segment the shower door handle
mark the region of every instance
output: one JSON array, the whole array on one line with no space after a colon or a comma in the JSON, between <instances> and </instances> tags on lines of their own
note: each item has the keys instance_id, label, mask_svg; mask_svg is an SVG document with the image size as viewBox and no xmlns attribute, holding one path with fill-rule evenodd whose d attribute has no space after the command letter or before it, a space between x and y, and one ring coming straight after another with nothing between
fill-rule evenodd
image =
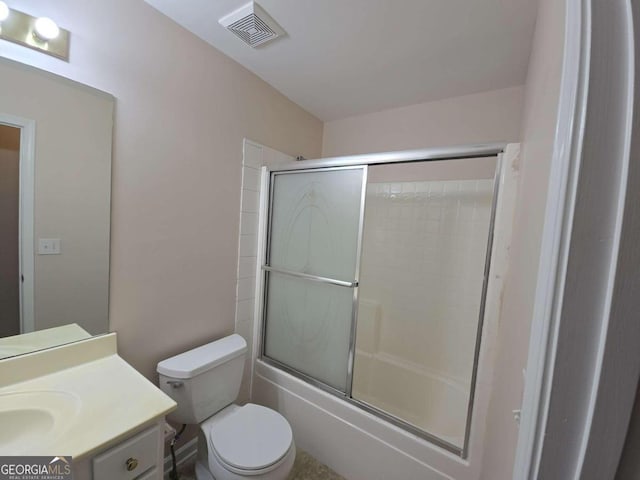
<instances>
[{"instance_id":1,"label":"shower door handle","mask_svg":"<svg viewBox=\"0 0 640 480\"><path fill-rule=\"evenodd\" d=\"M351 282L314 275L286 270L272 267L271 266L263 265L261 269L268 272L272 272L294 277L301 278L312 281L340 286L350 288L354 288L358 286L358 281Z\"/></svg>"}]
</instances>

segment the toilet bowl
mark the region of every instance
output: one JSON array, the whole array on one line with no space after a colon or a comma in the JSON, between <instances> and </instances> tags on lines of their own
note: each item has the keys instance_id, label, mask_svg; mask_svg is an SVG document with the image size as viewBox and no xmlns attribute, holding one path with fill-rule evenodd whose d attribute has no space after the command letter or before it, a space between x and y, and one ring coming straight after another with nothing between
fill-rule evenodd
<instances>
[{"instance_id":1,"label":"toilet bowl","mask_svg":"<svg viewBox=\"0 0 640 480\"><path fill-rule=\"evenodd\" d=\"M282 480L289 474L295 458L295 447L291 429L285 418L276 411L254 404L247 404L243 406L232 405L226 408L200 425L201 433L207 445L207 459L200 457L197 464L197 480L238 480L250 477L254 480ZM211 473L214 477L206 477L205 470Z\"/></svg>"},{"instance_id":2,"label":"toilet bowl","mask_svg":"<svg viewBox=\"0 0 640 480\"><path fill-rule=\"evenodd\" d=\"M157 369L160 376L160 388L177 402L178 408L167 417L170 421L180 424L199 424L198 445L198 459L196 465L196 479L201 480L237 480L250 478L254 480L285 480L293 466L296 450L291 427L285 418L279 413L266 407L250 403L242 406L234 404L240 387L246 350L246 341L240 336L235 334L160 362Z\"/></svg>"}]
</instances>

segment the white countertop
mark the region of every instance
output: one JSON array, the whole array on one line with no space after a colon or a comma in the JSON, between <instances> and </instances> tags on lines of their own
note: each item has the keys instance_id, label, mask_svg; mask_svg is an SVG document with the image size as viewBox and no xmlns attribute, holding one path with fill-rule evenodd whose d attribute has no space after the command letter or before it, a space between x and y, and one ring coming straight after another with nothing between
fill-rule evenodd
<instances>
[{"instance_id":1,"label":"white countertop","mask_svg":"<svg viewBox=\"0 0 640 480\"><path fill-rule=\"evenodd\" d=\"M123 439L141 427L164 416L176 407L176 403L115 353L115 333L40 352L8 359L0 360L0 378L16 381L0 387L0 401L6 412L8 404L18 412L21 407L21 398L37 398L40 393L61 392L70 397L65 403L70 409L71 413L65 410L64 417L55 420L55 433L34 437L17 449L0 446L0 455L28 454L33 455L71 455L75 459L95 453L108 445Z\"/></svg>"}]
</instances>

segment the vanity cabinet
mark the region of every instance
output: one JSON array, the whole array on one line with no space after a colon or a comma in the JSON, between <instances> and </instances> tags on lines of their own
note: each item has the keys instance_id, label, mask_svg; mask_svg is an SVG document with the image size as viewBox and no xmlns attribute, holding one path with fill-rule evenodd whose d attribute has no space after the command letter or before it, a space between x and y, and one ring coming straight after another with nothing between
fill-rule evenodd
<instances>
[{"instance_id":1,"label":"vanity cabinet","mask_svg":"<svg viewBox=\"0 0 640 480\"><path fill-rule=\"evenodd\" d=\"M110 444L91 456L74 462L74 480L159 480L163 478L163 464L164 442L163 426L164 420L146 426L127 438L114 444Z\"/></svg>"},{"instance_id":2,"label":"vanity cabinet","mask_svg":"<svg viewBox=\"0 0 640 480\"><path fill-rule=\"evenodd\" d=\"M38 435L22 435L9 428L6 433L10 442L0 442L0 456L10 456L28 451L38 455L72 457L73 480L162 480L164 471L164 417L176 408L176 403L118 355L116 334L112 333L16 357L0 360L0 378L7 385L0 388L3 409L20 411L26 420L36 423L40 421L40 410L48 411L57 420L52 427ZM23 399L31 399L29 404Z\"/></svg>"}]
</instances>

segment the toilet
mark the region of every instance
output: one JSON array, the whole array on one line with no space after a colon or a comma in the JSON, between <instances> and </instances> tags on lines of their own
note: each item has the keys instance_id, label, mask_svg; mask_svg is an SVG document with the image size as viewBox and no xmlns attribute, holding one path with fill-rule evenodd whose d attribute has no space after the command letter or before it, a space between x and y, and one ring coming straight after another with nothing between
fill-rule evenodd
<instances>
[{"instance_id":1,"label":"toilet","mask_svg":"<svg viewBox=\"0 0 640 480\"><path fill-rule=\"evenodd\" d=\"M284 480L292 468L296 451L291 428L286 419L279 413L271 409L251 403L241 406L233 403L237 397L242 379L247 347L246 341L239 335L234 334L162 361L157 366L161 389L178 403L177 409L168 415L168 419L177 424L199 424L198 445L198 456L196 464L196 479L201 480L237 480L250 478L254 480Z\"/></svg>"}]
</instances>

